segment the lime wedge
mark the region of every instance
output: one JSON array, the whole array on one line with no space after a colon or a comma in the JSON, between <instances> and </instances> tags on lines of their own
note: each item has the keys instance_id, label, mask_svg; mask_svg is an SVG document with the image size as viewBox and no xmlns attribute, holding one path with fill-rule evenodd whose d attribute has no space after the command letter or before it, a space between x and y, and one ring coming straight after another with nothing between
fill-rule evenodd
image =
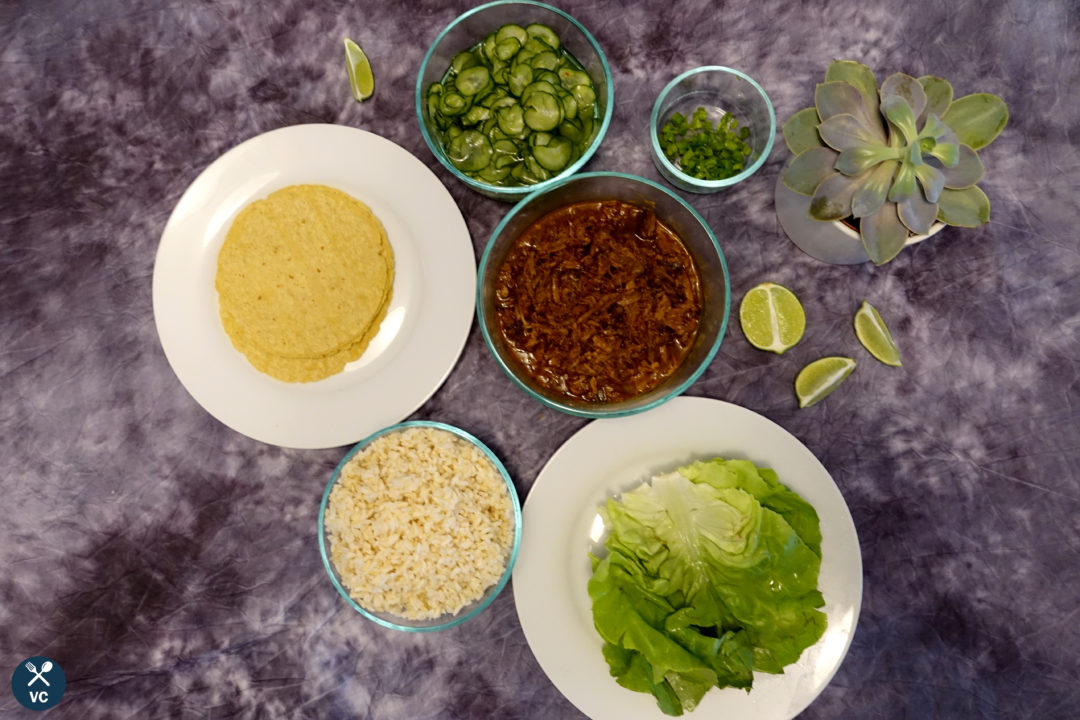
<instances>
[{"instance_id":1,"label":"lime wedge","mask_svg":"<svg viewBox=\"0 0 1080 720\"><path fill-rule=\"evenodd\" d=\"M374 80L372 70L368 59L361 48L353 40L346 38L344 42L347 62L348 75L353 96L360 103L373 95L374 87Z\"/></svg>"},{"instance_id":2,"label":"lime wedge","mask_svg":"<svg viewBox=\"0 0 1080 720\"><path fill-rule=\"evenodd\" d=\"M810 363L799 372L795 380L795 390L801 408L810 407L825 397L839 386L855 368L856 364L852 358L833 356L819 359Z\"/></svg>"},{"instance_id":3,"label":"lime wedge","mask_svg":"<svg viewBox=\"0 0 1080 720\"><path fill-rule=\"evenodd\" d=\"M804 334L806 322L804 309L796 296L785 287L771 282L764 282L750 289L744 296L740 305L739 316L742 329L749 342L756 348L781 354L798 343Z\"/></svg>"},{"instance_id":4,"label":"lime wedge","mask_svg":"<svg viewBox=\"0 0 1080 720\"><path fill-rule=\"evenodd\" d=\"M901 366L900 353L887 327L877 310L864 300L854 317L854 326L856 335L859 341L873 357L885 364L896 367Z\"/></svg>"}]
</instances>

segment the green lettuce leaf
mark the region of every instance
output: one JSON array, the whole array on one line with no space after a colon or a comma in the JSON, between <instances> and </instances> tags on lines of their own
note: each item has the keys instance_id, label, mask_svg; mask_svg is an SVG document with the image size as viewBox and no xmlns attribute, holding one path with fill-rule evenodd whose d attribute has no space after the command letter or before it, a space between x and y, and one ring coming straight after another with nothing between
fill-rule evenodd
<instances>
[{"instance_id":1,"label":"green lettuce leaf","mask_svg":"<svg viewBox=\"0 0 1080 720\"><path fill-rule=\"evenodd\" d=\"M694 709L711 686L751 688L754 670L779 673L819 638L825 630L824 600L817 587L822 542L817 513L802 498L779 482L775 473L746 461L717 459L682 467L607 502L604 511L610 530L604 558L593 557L594 573L588 585L595 627L605 643L603 652L614 678L626 688L653 694L663 712L676 716Z\"/></svg>"}]
</instances>

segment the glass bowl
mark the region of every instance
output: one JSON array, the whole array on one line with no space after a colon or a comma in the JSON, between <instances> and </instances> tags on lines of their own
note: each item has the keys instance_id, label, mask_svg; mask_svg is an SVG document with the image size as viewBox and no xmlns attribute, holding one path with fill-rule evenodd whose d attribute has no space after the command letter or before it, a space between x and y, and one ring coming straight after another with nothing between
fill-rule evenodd
<instances>
[{"instance_id":1,"label":"glass bowl","mask_svg":"<svg viewBox=\"0 0 1080 720\"><path fill-rule=\"evenodd\" d=\"M636 176L610 172L581 173L564 179L549 187L535 191L515 206L496 227L482 255L478 273L477 306L479 324L488 348L503 371L528 394L548 406L573 415L595 418L629 415L655 407L684 392L704 371L718 350L726 329L730 305L729 277L723 253L711 229L696 211L678 195L658 184ZM617 402L587 402L550 391L534 381L522 368L500 333L495 315L495 287L500 267L519 236L535 221L553 210L570 204L598 200L620 200L653 209L659 219L678 234L694 261L700 277L703 300L703 310L697 334L687 356L674 372L652 390Z\"/></svg>"},{"instance_id":2,"label":"glass bowl","mask_svg":"<svg viewBox=\"0 0 1080 720\"><path fill-rule=\"evenodd\" d=\"M517 0L501 0L477 7L459 16L440 33L425 55L418 74L415 96L416 111L420 128L425 141L439 162L464 184L489 197L515 203L535 190L549 187L582 168L599 146L608 128L613 113L613 80L606 58L593 36L575 19L561 10L542 3ZM591 142L580 158L549 179L532 185L506 186L484 183L463 173L449 160L441 142L439 132L429 117L426 100L427 90L432 83L441 81L456 54L477 44L488 34L507 24L527 25L532 23L546 24L558 34L561 44L583 67L591 77L596 95L596 118Z\"/></svg>"},{"instance_id":3,"label":"glass bowl","mask_svg":"<svg viewBox=\"0 0 1080 720\"><path fill-rule=\"evenodd\" d=\"M673 185L683 190L698 193L710 193L730 187L749 177L764 164L773 146L776 129L776 120L772 103L760 85L742 72L722 66L706 66L692 69L674 78L662 91L655 102L650 119L650 148L654 163L661 174ZM660 142L660 132L675 113L681 113L689 120L697 107L704 107L709 119L715 126L727 112L732 114L740 128L749 128L749 136L745 141L751 148L748 164L737 174L717 180L701 180L685 173L664 154Z\"/></svg>"},{"instance_id":4,"label":"glass bowl","mask_svg":"<svg viewBox=\"0 0 1080 720\"><path fill-rule=\"evenodd\" d=\"M385 428L369 436L351 448L334 470L323 494L318 515L318 535L320 552L324 566L335 588L352 608L368 619L387 628L409 632L431 632L456 626L476 616L490 604L505 586L511 575L521 541L521 514L520 503L515 487L505 467L495 454L482 442L464 430L450 425L431 421L410 421ZM346 589L341 576L331 559L330 542L325 522L326 511L331 492L339 479L343 468L353 457L376 439L389 434L416 427L423 428L432 428L450 433L478 448L492 464L505 483L513 507L513 538L506 564L497 582L486 588L480 598L466 605L455 614L446 614L430 620L413 620L393 613L370 610L359 604Z\"/></svg>"}]
</instances>

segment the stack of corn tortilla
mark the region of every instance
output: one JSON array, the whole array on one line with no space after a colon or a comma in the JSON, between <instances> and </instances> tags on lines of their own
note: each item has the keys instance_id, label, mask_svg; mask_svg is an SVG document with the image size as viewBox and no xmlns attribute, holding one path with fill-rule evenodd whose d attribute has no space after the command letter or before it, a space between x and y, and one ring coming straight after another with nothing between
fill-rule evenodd
<instances>
[{"instance_id":1,"label":"stack of corn tortilla","mask_svg":"<svg viewBox=\"0 0 1080 720\"><path fill-rule=\"evenodd\" d=\"M216 282L221 320L234 346L259 370L285 382L312 382L340 372L347 363L360 357L378 330L390 301L394 275L394 255L381 222L364 203L339 190L320 185L291 185L245 207L235 219L218 256Z\"/></svg>"}]
</instances>

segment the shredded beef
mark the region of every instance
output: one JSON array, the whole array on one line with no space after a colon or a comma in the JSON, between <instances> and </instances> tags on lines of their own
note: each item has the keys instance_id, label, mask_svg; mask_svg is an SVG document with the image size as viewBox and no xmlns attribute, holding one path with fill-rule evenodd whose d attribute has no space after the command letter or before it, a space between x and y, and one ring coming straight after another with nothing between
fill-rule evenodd
<instances>
[{"instance_id":1,"label":"shredded beef","mask_svg":"<svg viewBox=\"0 0 1080 720\"><path fill-rule=\"evenodd\" d=\"M641 394L655 388L682 363L697 333L702 307L701 283L692 259L677 235L655 216L655 212L619 200L571 204L541 217L518 238L498 272L496 293L496 312L499 330L527 374L548 390L589 402L615 402Z\"/></svg>"}]
</instances>

